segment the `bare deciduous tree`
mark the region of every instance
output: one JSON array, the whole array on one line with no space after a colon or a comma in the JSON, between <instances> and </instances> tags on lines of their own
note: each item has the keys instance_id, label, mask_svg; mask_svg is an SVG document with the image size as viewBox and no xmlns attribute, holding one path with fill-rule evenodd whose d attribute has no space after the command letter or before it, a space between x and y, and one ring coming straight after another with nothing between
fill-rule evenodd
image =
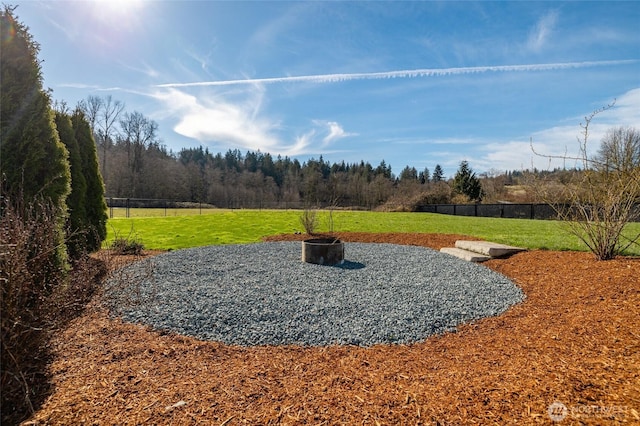
<instances>
[{"instance_id":1,"label":"bare deciduous tree","mask_svg":"<svg viewBox=\"0 0 640 426\"><path fill-rule=\"evenodd\" d=\"M614 105L610 104L590 114L581 125L582 129L581 135L578 139L579 153L578 157L562 156L552 156L535 153L549 159L576 160L582 164L582 169L572 172L557 191L550 191L548 185L541 181L537 181L536 188L541 197L556 210L558 217L566 223L570 232L577 236L599 260L610 260L640 240L640 235L630 235L625 231L628 223L640 217L638 205L640 199L640 132L632 128L612 128L604 137L597 155L592 157L588 155L589 127L595 116Z\"/></svg>"},{"instance_id":2,"label":"bare deciduous tree","mask_svg":"<svg viewBox=\"0 0 640 426\"><path fill-rule=\"evenodd\" d=\"M96 127L103 104L103 99L97 96L93 95L89 95L86 100L81 100L78 104L78 106L85 116L88 122L97 142L97 131Z\"/></svg>"},{"instance_id":3,"label":"bare deciduous tree","mask_svg":"<svg viewBox=\"0 0 640 426\"><path fill-rule=\"evenodd\" d=\"M606 170L616 170L623 173L631 173L640 166L640 130L629 127L617 127L609 130L603 140L599 150L595 159L597 163L598 168Z\"/></svg>"},{"instance_id":4,"label":"bare deciduous tree","mask_svg":"<svg viewBox=\"0 0 640 426\"><path fill-rule=\"evenodd\" d=\"M137 196L136 191L139 175L142 169L143 155L150 144L156 141L156 136L158 125L155 121L149 119L139 112L135 111L132 113L125 113L124 118L120 120L120 124L123 134L123 140L127 149L128 164L131 174L131 180L132 196Z\"/></svg>"},{"instance_id":5,"label":"bare deciduous tree","mask_svg":"<svg viewBox=\"0 0 640 426\"><path fill-rule=\"evenodd\" d=\"M121 114L125 106L121 101L115 100L115 102L110 95L102 100L101 107L101 112L98 123L99 130L98 134L101 141L103 150L102 167L102 174L106 182L107 176L107 170L106 165L107 151L111 144L115 129L114 127L120 114Z\"/></svg>"}]
</instances>

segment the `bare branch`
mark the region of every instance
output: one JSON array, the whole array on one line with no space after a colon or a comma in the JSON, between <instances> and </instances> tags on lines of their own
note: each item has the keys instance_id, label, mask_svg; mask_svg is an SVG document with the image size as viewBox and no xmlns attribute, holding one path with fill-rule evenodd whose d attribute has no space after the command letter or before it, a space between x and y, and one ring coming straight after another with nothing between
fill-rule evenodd
<instances>
[{"instance_id":1,"label":"bare branch","mask_svg":"<svg viewBox=\"0 0 640 426\"><path fill-rule=\"evenodd\" d=\"M582 241L591 252L600 260L611 259L640 240L640 234L631 237L625 234L626 225L640 216L638 204L640 200L640 133L634 129L619 129L608 132L602 142L599 156L590 159L587 152L590 134L590 126L596 115L612 107L616 101L591 113L580 126L583 130L578 138L579 155L575 157L564 155L553 156L540 154L536 152L531 141L531 149L537 155L550 159L574 160L582 162L583 170L573 170L565 181L553 183L557 186L552 190L549 183L537 178L534 184L534 188L544 201L554 208L560 220L564 221L569 231ZM556 187L561 183L560 192Z\"/></svg>"}]
</instances>

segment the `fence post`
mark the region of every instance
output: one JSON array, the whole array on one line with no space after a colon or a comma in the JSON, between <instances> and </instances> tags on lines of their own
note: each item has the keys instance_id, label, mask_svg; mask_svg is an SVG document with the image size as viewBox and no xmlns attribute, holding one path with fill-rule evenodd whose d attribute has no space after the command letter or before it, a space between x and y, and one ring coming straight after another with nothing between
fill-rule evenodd
<instances>
[{"instance_id":1,"label":"fence post","mask_svg":"<svg viewBox=\"0 0 640 426\"><path fill-rule=\"evenodd\" d=\"M125 206L126 214L126 218L129 218L130 216L130 202L129 204L130 199L128 198L127 197Z\"/></svg>"}]
</instances>

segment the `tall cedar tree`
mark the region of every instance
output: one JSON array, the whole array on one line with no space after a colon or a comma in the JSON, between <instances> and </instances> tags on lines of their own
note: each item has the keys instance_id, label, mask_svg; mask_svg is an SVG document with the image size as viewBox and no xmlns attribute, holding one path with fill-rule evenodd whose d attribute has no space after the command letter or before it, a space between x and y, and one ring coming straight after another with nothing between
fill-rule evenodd
<instances>
[{"instance_id":1,"label":"tall cedar tree","mask_svg":"<svg viewBox=\"0 0 640 426\"><path fill-rule=\"evenodd\" d=\"M49 95L43 90L40 65L37 58L39 46L32 38L26 27L14 19L12 9L6 6L4 11L0 12L1 41L0 58L1 76L0 85L0 169L3 195L15 200L22 196L26 203L38 197L49 198L62 213L65 209L65 200L70 191L70 168L67 160L68 154L57 133Z\"/></svg>"},{"instance_id":2,"label":"tall cedar tree","mask_svg":"<svg viewBox=\"0 0 640 426\"><path fill-rule=\"evenodd\" d=\"M51 238L55 241L57 249L51 255L51 261L61 269L66 268L66 249L64 243L64 220L66 213L66 198L70 191L71 178L67 150L58 137L49 95L43 90L41 70L37 57L39 46L32 38L27 27L15 19L11 7L6 6L0 13L0 37L1 41L0 58L1 77L0 84L0 194L14 204L28 207L31 203L41 200L52 203L57 212L59 228ZM52 276L48 285L55 281Z\"/></svg>"},{"instance_id":3,"label":"tall cedar tree","mask_svg":"<svg viewBox=\"0 0 640 426\"><path fill-rule=\"evenodd\" d=\"M1 338L0 381L2 389L0 393L0 423L5 424L18 424L34 411L33 401L38 399L44 368L41 361L47 358L47 338L49 331L50 297L55 289L65 288L67 263L64 232L66 210L66 198L70 191L70 170L67 150L58 137L49 95L43 90L40 66L37 59L38 47L29 34L27 28L15 19L11 7L6 6L0 12L0 174L0 243L15 246L0 258L0 308Z\"/></svg>"},{"instance_id":4,"label":"tall cedar tree","mask_svg":"<svg viewBox=\"0 0 640 426\"><path fill-rule=\"evenodd\" d=\"M77 107L71 118L76 140L78 145L81 161L81 168L86 184L86 193L84 199L85 222L83 228L85 232L85 248L89 253L98 250L106 237L107 207L104 197L105 190L103 180L99 170L99 162L96 147L91 128L82 110Z\"/></svg>"},{"instance_id":5,"label":"tall cedar tree","mask_svg":"<svg viewBox=\"0 0 640 426\"><path fill-rule=\"evenodd\" d=\"M81 153L69 115L58 110L55 114L55 121L59 137L62 142L68 150L71 175L71 191L67 199L68 214L66 223L67 233L67 247L69 254L72 259L78 259L84 252L86 230L85 229L85 221L86 213L85 209L87 186L82 165Z\"/></svg>"},{"instance_id":6,"label":"tall cedar tree","mask_svg":"<svg viewBox=\"0 0 640 426\"><path fill-rule=\"evenodd\" d=\"M467 161L462 161L453 181L453 190L468 197L469 201L481 201L483 194L482 187L480 181L470 167Z\"/></svg>"}]
</instances>

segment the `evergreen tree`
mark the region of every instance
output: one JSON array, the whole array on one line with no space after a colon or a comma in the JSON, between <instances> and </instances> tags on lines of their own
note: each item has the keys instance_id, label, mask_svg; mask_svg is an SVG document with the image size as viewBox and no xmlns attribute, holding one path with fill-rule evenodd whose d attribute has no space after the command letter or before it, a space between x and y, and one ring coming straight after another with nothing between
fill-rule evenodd
<instances>
[{"instance_id":1,"label":"evergreen tree","mask_svg":"<svg viewBox=\"0 0 640 426\"><path fill-rule=\"evenodd\" d=\"M83 228L85 232L85 249L90 252L98 250L106 237L107 208L104 197L104 184L99 169L99 164L96 147L91 128L82 110L77 108L71 118L81 160L81 168L86 184L86 193L84 199L84 207L85 215Z\"/></svg>"},{"instance_id":2,"label":"evergreen tree","mask_svg":"<svg viewBox=\"0 0 640 426\"><path fill-rule=\"evenodd\" d=\"M430 172L428 168L425 168L421 173L420 171L419 177L420 183L424 185L425 184L429 182L430 178Z\"/></svg>"},{"instance_id":3,"label":"evergreen tree","mask_svg":"<svg viewBox=\"0 0 640 426\"><path fill-rule=\"evenodd\" d=\"M87 190L86 183L82 168L82 161L79 148L70 117L62 111L55 112L55 122L60 140L65 146L69 154L69 162L71 174L71 191L66 201L68 209L67 224L67 248L71 258L76 259L83 253L84 241L84 227L86 214L85 207L85 199Z\"/></svg>"},{"instance_id":4,"label":"evergreen tree","mask_svg":"<svg viewBox=\"0 0 640 426\"><path fill-rule=\"evenodd\" d=\"M385 178L390 179L391 179L392 175L392 173L391 166L386 164L386 163L383 158L374 171L374 172L376 176L381 175Z\"/></svg>"},{"instance_id":5,"label":"evergreen tree","mask_svg":"<svg viewBox=\"0 0 640 426\"><path fill-rule=\"evenodd\" d=\"M413 167L406 166L401 172L399 177L400 181L414 181L418 179L418 175L417 170Z\"/></svg>"},{"instance_id":6,"label":"evergreen tree","mask_svg":"<svg viewBox=\"0 0 640 426\"><path fill-rule=\"evenodd\" d=\"M58 138L51 108L49 95L43 90L40 66L37 57L39 46L32 38L25 26L15 20L11 8L7 7L0 14L1 41L0 58L1 75L0 84L1 103L0 108L0 174L2 178L2 193L12 199L23 198L27 203L38 196L48 199L63 213L65 207L65 200L70 190L70 171L67 159L67 151Z\"/></svg>"},{"instance_id":7,"label":"evergreen tree","mask_svg":"<svg viewBox=\"0 0 640 426\"><path fill-rule=\"evenodd\" d=\"M443 170L441 166L438 164L437 164L434 169L432 180L434 182L439 182L443 180L444 176Z\"/></svg>"},{"instance_id":8,"label":"evergreen tree","mask_svg":"<svg viewBox=\"0 0 640 426\"><path fill-rule=\"evenodd\" d=\"M52 274L47 281L41 284L46 287L53 285L57 279L55 269L66 270L66 249L64 243L64 224L66 212L66 198L70 191L70 168L68 162L68 153L65 147L60 141L56 129L49 95L43 90L40 65L37 58L39 46L32 38L25 26L14 18L12 8L6 6L0 13L0 69L0 194L8 199L12 204L27 207L42 200L53 205L59 225L50 237L55 243L56 250L51 253Z\"/></svg>"},{"instance_id":9,"label":"evergreen tree","mask_svg":"<svg viewBox=\"0 0 640 426\"><path fill-rule=\"evenodd\" d=\"M453 181L453 187L454 191L467 196L470 201L481 201L483 194L482 187L480 181L470 167L467 161L462 161Z\"/></svg>"},{"instance_id":10,"label":"evergreen tree","mask_svg":"<svg viewBox=\"0 0 640 426\"><path fill-rule=\"evenodd\" d=\"M64 240L64 226L66 211L66 198L70 191L70 170L67 150L58 137L49 95L42 88L41 70L37 57L39 48L24 25L17 21L13 14L13 8L6 6L0 12L0 196L0 239L2 243L15 244L0 269L1 282L0 305L2 332L0 367L2 390L0 394L0 424L18 424L33 412L32 399L40 377L40 360L46 359L51 315L49 298L55 288L62 288L66 280L67 262Z\"/></svg>"}]
</instances>

